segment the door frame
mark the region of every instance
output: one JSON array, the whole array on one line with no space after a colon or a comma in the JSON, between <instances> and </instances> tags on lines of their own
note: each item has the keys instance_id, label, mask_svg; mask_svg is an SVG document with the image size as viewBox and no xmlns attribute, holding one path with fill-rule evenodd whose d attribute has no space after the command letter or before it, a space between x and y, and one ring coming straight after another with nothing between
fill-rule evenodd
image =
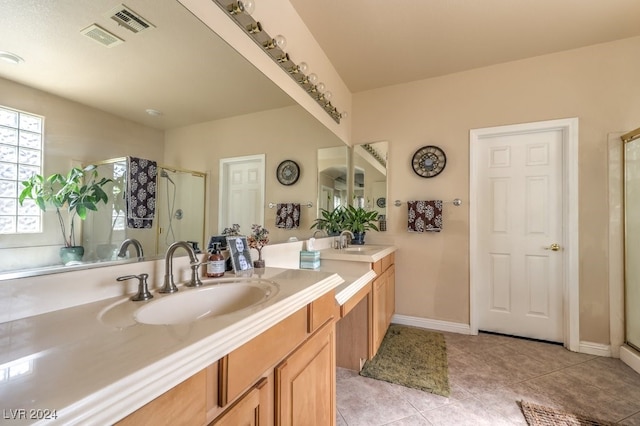
<instances>
[{"instance_id":1,"label":"door frame","mask_svg":"<svg viewBox=\"0 0 640 426\"><path fill-rule=\"evenodd\" d=\"M470 244L470 330L472 334L478 334L478 310L476 293L479 289L477 272L481 261L478 249L479 239L478 224L476 220L479 203L478 190L479 182L478 177L481 140L501 136L556 130L562 131L563 176L562 181L564 195L562 225L563 233L561 242L563 261L562 285L563 309L563 342L565 347L572 351L579 351L580 345L579 318L579 232L578 192L579 188L578 173L578 118L560 119L475 129L470 130L470 204L469 208Z\"/></svg>"},{"instance_id":2,"label":"door frame","mask_svg":"<svg viewBox=\"0 0 640 426\"><path fill-rule=\"evenodd\" d=\"M263 183L260 200L260 204L262 207L259 212L259 224L264 224L264 215L266 179L265 168L266 158L266 154L257 154L255 155L241 156L237 157L223 158L219 160L219 187L218 220L218 232L221 232L227 226L226 215L223 211L222 206L226 205L228 194L227 169L229 165L238 163L251 162L256 162L261 164L261 168L263 172Z\"/></svg>"}]
</instances>

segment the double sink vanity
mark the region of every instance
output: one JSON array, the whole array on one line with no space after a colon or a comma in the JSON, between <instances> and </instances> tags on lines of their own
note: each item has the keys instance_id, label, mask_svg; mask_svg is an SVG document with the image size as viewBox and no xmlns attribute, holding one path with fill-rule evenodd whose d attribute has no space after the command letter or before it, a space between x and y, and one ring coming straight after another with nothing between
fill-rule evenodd
<instances>
[{"instance_id":1,"label":"double sink vanity","mask_svg":"<svg viewBox=\"0 0 640 426\"><path fill-rule=\"evenodd\" d=\"M226 273L224 278L203 280L203 287L191 288L181 286L176 294L161 295L154 291L154 299L136 303L129 300L132 286L114 296L0 323L0 339L3 349L0 355L0 397L3 419L11 424L193 424L197 425L274 424L334 424L336 416L335 397L335 366L359 370L364 361L375 354L391 319L395 305L394 246L365 246L342 249L322 248L320 270L308 270L269 266L244 277ZM118 273L141 269L143 263L134 263L115 270L112 279L94 285L92 291L107 294ZM147 261L152 282L159 282L162 265ZM175 258L181 282L189 268L186 258ZM294 245L286 251L287 263L298 256L300 246ZM60 279L78 280L80 276L60 274ZM15 297L28 304L29 298Z\"/></svg>"}]
</instances>

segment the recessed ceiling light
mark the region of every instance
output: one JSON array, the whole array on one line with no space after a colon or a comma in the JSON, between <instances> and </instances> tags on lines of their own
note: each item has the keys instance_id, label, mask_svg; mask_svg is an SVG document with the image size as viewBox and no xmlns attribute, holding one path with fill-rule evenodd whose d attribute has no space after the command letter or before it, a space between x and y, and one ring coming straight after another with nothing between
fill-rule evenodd
<instances>
[{"instance_id":1,"label":"recessed ceiling light","mask_svg":"<svg viewBox=\"0 0 640 426\"><path fill-rule=\"evenodd\" d=\"M146 113L151 116L160 116L164 114L161 111L153 109L145 109Z\"/></svg>"},{"instance_id":2,"label":"recessed ceiling light","mask_svg":"<svg viewBox=\"0 0 640 426\"><path fill-rule=\"evenodd\" d=\"M5 51L0 51L0 59L12 64L18 64L24 62L24 59L17 55L13 53Z\"/></svg>"}]
</instances>

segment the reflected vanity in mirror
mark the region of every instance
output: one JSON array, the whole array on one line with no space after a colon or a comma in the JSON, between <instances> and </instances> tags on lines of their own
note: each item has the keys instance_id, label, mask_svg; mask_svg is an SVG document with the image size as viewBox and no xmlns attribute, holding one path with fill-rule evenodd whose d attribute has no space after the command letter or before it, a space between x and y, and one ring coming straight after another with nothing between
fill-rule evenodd
<instances>
[{"instance_id":1,"label":"reflected vanity in mirror","mask_svg":"<svg viewBox=\"0 0 640 426\"><path fill-rule=\"evenodd\" d=\"M357 145L353 146L353 202L354 206L374 210L378 212L378 227L380 231L386 231L387 209L387 167L388 145L388 141L381 141Z\"/></svg>"}]
</instances>

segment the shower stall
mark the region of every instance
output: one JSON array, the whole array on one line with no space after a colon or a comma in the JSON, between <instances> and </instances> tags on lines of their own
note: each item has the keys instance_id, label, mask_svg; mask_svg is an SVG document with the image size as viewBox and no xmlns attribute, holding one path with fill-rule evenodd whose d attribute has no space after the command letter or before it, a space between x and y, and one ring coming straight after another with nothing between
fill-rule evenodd
<instances>
[{"instance_id":1,"label":"shower stall","mask_svg":"<svg viewBox=\"0 0 640 426\"><path fill-rule=\"evenodd\" d=\"M624 202L625 280L625 344L640 352L640 128L621 136L624 143Z\"/></svg>"},{"instance_id":2,"label":"shower stall","mask_svg":"<svg viewBox=\"0 0 640 426\"><path fill-rule=\"evenodd\" d=\"M108 207L91 213L83 225L82 238L86 260L101 261L116 260L118 248L125 239L134 238L140 242L144 250L145 258L164 254L169 245L176 241L191 241L202 249L204 242L206 173L182 169L170 166L159 165L156 181L155 214L150 229L136 229L127 227L127 182L127 158L116 158L95 163L98 167L99 176L113 180L105 189L109 197Z\"/></svg>"}]
</instances>

